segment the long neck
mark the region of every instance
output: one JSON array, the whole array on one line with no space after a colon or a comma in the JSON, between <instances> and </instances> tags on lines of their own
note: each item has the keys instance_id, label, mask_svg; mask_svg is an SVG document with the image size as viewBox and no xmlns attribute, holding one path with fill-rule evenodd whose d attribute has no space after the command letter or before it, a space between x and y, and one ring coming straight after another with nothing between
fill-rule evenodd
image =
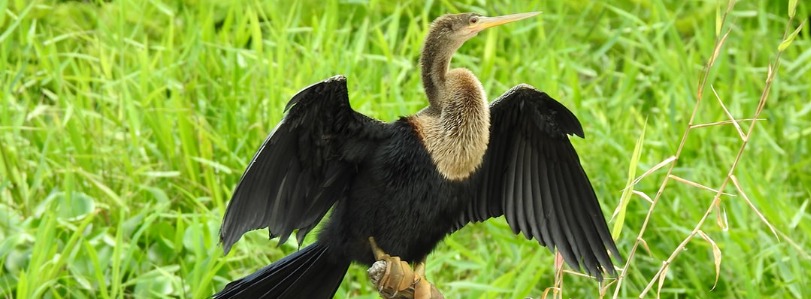
<instances>
[{"instance_id":1,"label":"long neck","mask_svg":"<svg viewBox=\"0 0 811 299\"><path fill-rule=\"evenodd\" d=\"M445 88L440 93L439 100L442 108L430 108L412 117L416 131L432 158L439 173L449 180L463 180L467 178L480 166L489 142L490 114L483 88L480 83L468 69L456 68L446 74Z\"/></svg>"},{"instance_id":2,"label":"long neck","mask_svg":"<svg viewBox=\"0 0 811 299\"><path fill-rule=\"evenodd\" d=\"M461 45L439 40L434 34L429 34L424 47L421 62L423 84L430 103L429 108L413 117L415 128L422 139L438 170L448 180L462 180L468 178L480 165L489 141L490 116L485 93L479 81L469 70L461 68L449 70L449 63L453 54Z\"/></svg>"},{"instance_id":3,"label":"long neck","mask_svg":"<svg viewBox=\"0 0 811 299\"><path fill-rule=\"evenodd\" d=\"M439 111L441 107L440 97L442 97L442 91L445 87L447 73L449 69L449 65L453 54L462 44L454 41L449 42L441 39L436 32L436 30L431 30L425 41L420 59L422 80L425 92L428 98L430 105L430 109L434 111Z\"/></svg>"}]
</instances>

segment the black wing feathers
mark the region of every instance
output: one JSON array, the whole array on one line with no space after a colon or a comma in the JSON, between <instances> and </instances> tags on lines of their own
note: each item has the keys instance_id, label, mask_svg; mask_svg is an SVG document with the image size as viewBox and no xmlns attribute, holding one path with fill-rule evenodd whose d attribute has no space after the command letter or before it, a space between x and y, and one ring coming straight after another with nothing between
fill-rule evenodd
<instances>
[{"instance_id":1,"label":"black wing feathers","mask_svg":"<svg viewBox=\"0 0 811 299\"><path fill-rule=\"evenodd\" d=\"M585 268L586 272L601 279L603 270L614 274L614 267L607 251L620 260L620 256L611 236L591 185L569 140L568 135L584 136L581 125L572 112L546 94L526 85L519 85L506 93L491 105L491 139L480 170L474 178L474 186L480 186L477 194L458 223L459 228L470 221L480 221L503 215L515 233L523 233L527 238L534 239L551 249L557 249L569 265L576 269Z\"/></svg>"},{"instance_id":2,"label":"black wing feathers","mask_svg":"<svg viewBox=\"0 0 811 299\"><path fill-rule=\"evenodd\" d=\"M384 124L353 111L349 104L345 77L337 76L303 89L290 100L285 109L286 115L265 141L253 158L251 163L243 175L227 208L221 229L220 238L226 252L247 231L268 227L272 238L279 235L281 244L296 230L299 243L343 194L354 172L354 166L375 144L375 140L384 137L386 130Z\"/></svg>"}]
</instances>

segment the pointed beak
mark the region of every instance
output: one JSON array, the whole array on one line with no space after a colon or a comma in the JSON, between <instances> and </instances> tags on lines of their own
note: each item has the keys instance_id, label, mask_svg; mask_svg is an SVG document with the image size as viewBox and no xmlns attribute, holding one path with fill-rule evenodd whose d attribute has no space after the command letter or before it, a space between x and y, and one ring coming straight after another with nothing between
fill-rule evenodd
<instances>
[{"instance_id":1,"label":"pointed beak","mask_svg":"<svg viewBox=\"0 0 811 299\"><path fill-rule=\"evenodd\" d=\"M479 21L474 24L470 25L470 29L474 32L478 32L488 28L532 17L540 14L540 12L530 12L526 13L522 13L502 16L492 17L479 17Z\"/></svg>"}]
</instances>

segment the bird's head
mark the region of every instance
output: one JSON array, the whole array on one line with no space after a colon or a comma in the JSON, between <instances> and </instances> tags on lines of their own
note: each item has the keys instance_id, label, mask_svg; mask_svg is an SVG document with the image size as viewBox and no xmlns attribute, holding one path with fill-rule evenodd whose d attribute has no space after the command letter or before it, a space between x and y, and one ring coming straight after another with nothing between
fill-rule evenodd
<instances>
[{"instance_id":1,"label":"bird's head","mask_svg":"<svg viewBox=\"0 0 811 299\"><path fill-rule=\"evenodd\" d=\"M444 105L442 104L446 99L442 99L442 94L449 95L454 93L443 92L443 89L451 88L445 85L451 58L464 42L475 36L481 31L488 28L512 22L538 15L540 12L530 12L494 17L487 17L474 13L452 14L444 15L434 20L425 41L420 59L424 87L430 103L429 112L436 113ZM467 81L476 83L468 86L476 87L481 85L478 80L471 73ZM480 96L485 96L482 91Z\"/></svg>"},{"instance_id":2,"label":"bird's head","mask_svg":"<svg viewBox=\"0 0 811 299\"><path fill-rule=\"evenodd\" d=\"M520 20L538 15L540 12L530 12L494 17L488 17L473 13L451 14L441 16L432 22L432 28L431 32L436 34L437 41L460 45L471 38L475 36L481 31L488 28Z\"/></svg>"}]
</instances>

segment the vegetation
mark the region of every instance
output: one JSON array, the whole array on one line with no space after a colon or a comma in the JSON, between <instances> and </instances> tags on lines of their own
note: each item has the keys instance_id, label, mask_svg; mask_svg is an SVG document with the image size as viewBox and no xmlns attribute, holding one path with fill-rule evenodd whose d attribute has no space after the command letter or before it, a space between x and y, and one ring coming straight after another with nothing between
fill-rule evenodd
<instances>
[{"instance_id":1,"label":"vegetation","mask_svg":"<svg viewBox=\"0 0 811 299\"><path fill-rule=\"evenodd\" d=\"M249 273L297 249L294 240L277 247L264 230L247 234L226 257L217 243L218 226L231 192L254 152L281 117L285 102L299 89L335 74L347 75L353 108L388 122L426 106L418 73L418 54L429 22L443 13L474 11L489 15L543 10L538 18L486 31L461 48L452 65L472 69L493 98L522 81L544 90L574 111L584 126L587 139L573 139L607 216L622 211L608 223L618 229L618 244L626 258L641 239L618 290L615 280L605 289L605 297L639 297L650 283L646 297L687 298L810 298L808 270L811 266L811 128L811 50L808 29L809 6L790 7L798 1L747 1L735 4L728 16L726 1L624 0L609 4L586 1L426 1L298 1L264 0L244 1L182 0L78 1L0 0L0 298L206 298L231 280ZM500 218L454 233L429 257L428 276L450 298L515 298L556 296L554 256L535 242L514 235ZM602 291L596 281L566 271L557 289L566 298L594 298ZM352 266L338 293L338 298L377 298L362 266ZM740 120L741 132L752 134L738 159L743 141L729 117L749 119L758 113L758 104L766 104L759 121ZM779 47L782 51L773 82L766 84L770 65L775 65ZM679 144L689 124L723 123L689 130L682 149ZM661 166L623 192L627 184L662 162ZM793 43L783 42L795 28L802 28ZM650 210L652 215L642 237L637 237ZM670 180L660 196L655 196L664 179ZM723 191L720 197L696 184ZM703 85L705 65L714 57ZM661 272L664 259L675 257Z\"/></svg>"}]
</instances>

